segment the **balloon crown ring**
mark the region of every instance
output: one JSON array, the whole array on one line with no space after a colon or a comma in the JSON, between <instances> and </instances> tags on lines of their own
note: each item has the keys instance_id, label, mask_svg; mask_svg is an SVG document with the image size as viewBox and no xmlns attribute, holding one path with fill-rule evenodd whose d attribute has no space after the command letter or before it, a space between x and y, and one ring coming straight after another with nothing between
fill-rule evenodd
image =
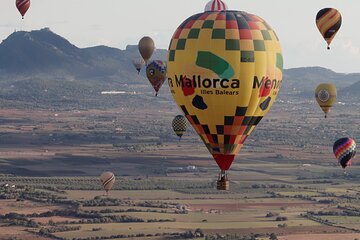
<instances>
[{"instance_id":1,"label":"balloon crown ring","mask_svg":"<svg viewBox=\"0 0 360 240\"><path fill-rule=\"evenodd\" d=\"M222 1L220 0L213 0L209 2L208 2L205 7L205 12L210 11L227 11L228 9L227 5Z\"/></svg>"}]
</instances>

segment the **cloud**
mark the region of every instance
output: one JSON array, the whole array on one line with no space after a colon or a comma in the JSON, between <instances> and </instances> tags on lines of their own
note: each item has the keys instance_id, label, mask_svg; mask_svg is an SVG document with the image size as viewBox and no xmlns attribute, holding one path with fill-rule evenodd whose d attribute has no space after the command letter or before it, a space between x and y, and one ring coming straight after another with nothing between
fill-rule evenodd
<instances>
[{"instance_id":1,"label":"cloud","mask_svg":"<svg viewBox=\"0 0 360 240\"><path fill-rule=\"evenodd\" d=\"M0 28L10 28L15 27L15 24L11 24L9 23L7 24L0 24Z\"/></svg>"},{"instance_id":2,"label":"cloud","mask_svg":"<svg viewBox=\"0 0 360 240\"><path fill-rule=\"evenodd\" d=\"M356 57L360 56L360 49L359 45L355 44L354 44L352 40L348 40L343 43L342 48L345 50L351 55L355 57Z\"/></svg>"}]
</instances>

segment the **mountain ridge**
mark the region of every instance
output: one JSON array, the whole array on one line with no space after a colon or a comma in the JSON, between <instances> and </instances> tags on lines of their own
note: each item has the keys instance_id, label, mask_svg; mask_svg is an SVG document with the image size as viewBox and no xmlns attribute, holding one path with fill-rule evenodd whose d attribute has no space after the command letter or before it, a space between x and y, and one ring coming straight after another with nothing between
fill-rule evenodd
<instances>
[{"instance_id":1,"label":"mountain ridge","mask_svg":"<svg viewBox=\"0 0 360 240\"><path fill-rule=\"evenodd\" d=\"M66 39L54 33L48 28L28 32L22 31L11 33L0 45L0 99L8 101L27 101L32 98L37 103L45 104L46 98L53 97L52 101L60 104L65 99L71 99L78 103L78 99L86 100L94 97L94 92L100 100L100 92L115 89L145 92L151 94L152 90L148 83L143 69L140 75L138 75L130 60L135 56L140 56L136 45L129 45L123 50L102 45L83 48L79 48ZM314 90L319 83L328 82L336 84L339 91L341 100L359 98L360 84L360 73L344 74L320 67L304 67L300 68L284 69L284 79L280 93L280 97L289 98L313 98ZM167 50L157 49L156 55L162 60L166 60ZM168 88L164 86L162 91L167 100L171 100L170 93L164 91Z\"/></svg>"}]
</instances>

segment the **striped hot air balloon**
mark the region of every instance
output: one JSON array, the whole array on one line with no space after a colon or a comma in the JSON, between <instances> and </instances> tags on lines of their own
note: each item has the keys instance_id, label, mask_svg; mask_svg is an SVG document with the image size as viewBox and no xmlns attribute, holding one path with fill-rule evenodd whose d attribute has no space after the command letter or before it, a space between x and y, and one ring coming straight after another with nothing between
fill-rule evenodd
<instances>
[{"instance_id":1,"label":"striped hot air balloon","mask_svg":"<svg viewBox=\"0 0 360 240\"><path fill-rule=\"evenodd\" d=\"M186 118L182 115L179 115L174 118L172 123L172 127L174 131L179 138L179 142L181 139L181 138L186 130L187 126Z\"/></svg>"},{"instance_id":2,"label":"striped hot air balloon","mask_svg":"<svg viewBox=\"0 0 360 240\"><path fill-rule=\"evenodd\" d=\"M219 0L211 0L210 3L209 1L205 7L205 11L224 11L228 10L228 7L227 6L223 1Z\"/></svg>"},{"instance_id":3,"label":"striped hot air balloon","mask_svg":"<svg viewBox=\"0 0 360 240\"><path fill-rule=\"evenodd\" d=\"M18 10L22 16L23 19L24 17L24 16L28 10L30 6L30 0L16 0L16 6Z\"/></svg>"},{"instance_id":4,"label":"striped hot air balloon","mask_svg":"<svg viewBox=\"0 0 360 240\"><path fill-rule=\"evenodd\" d=\"M110 172L105 172L101 174L100 179L101 182L103 187L106 192L107 195L109 190L110 191L112 188L115 181L115 177L114 173Z\"/></svg>"},{"instance_id":5,"label":"striped hot air balloon","mask_svg":"<svg viewBox=\"0 0 360 240\"><path fill-rule=\"evenodd\" d=\"M328 45L328 49L330 49L330 45L335 36L340 28L342 23L342 17L339 11L333 8L324 8L317 13L316 20L316 24L321 34L327 43Z\"/></svg>"},{"instance_id":6,"label":"striped hot air balloon","mask_svg":"<svg viewBox=\"0 0 360 240\"><path fill-rule=\"evenodd\" d=\"M354 140L350 138L341 138L334 143L333 150L335 156L338 160L339 163L342 167L344 169L352 164L352 160L355 156L356 152L356 144Z\"/></svg>"}]
</instances>

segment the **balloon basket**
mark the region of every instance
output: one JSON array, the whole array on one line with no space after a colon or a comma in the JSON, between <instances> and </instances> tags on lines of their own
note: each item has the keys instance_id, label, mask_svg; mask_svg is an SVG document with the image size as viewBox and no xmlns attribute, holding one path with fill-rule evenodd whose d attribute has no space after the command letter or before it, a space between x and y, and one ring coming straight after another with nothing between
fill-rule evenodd
<instances>
[{"instance_id":1,"label":"balloon basket","mask_svg":"<svg viewBox=\"0 0 360 240\"><path fill-rule=\"evenodd\" d=\"M217 190L224 191L228 191L229 189L229 182L228 180L222 181L224 180L218 180L217 183Z\"/></svg>"},{"instance_id":2,"label":"balloon basket","mask_svg":"<svg viewBox=\"0 0 360 240\"><path fill-rule=\"evenodd\" d=\"M228 179L227 175L225 171L221 171L218 178L217 183L217 190L228 191L229 189L230 183Z\"/></svg>"}]
</instances>

